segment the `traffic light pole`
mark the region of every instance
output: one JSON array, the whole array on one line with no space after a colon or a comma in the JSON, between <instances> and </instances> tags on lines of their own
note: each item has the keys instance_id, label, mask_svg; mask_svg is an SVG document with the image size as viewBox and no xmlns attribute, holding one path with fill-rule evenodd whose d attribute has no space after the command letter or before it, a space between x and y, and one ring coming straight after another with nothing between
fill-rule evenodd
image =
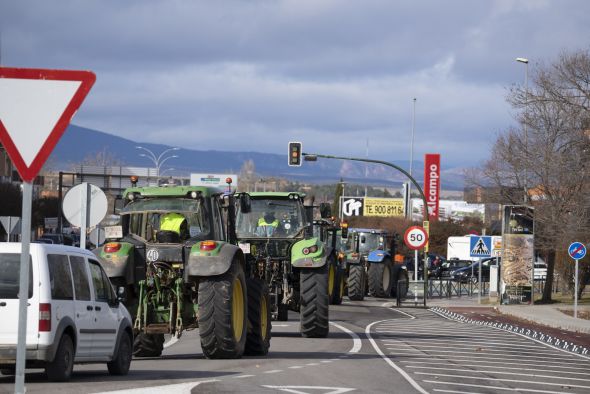
<instances>
[{"instance_id":1,"label":"traffic light pole","mask_svg":"<svg viewBox=\"0 0 590 394\"><path fill-rule=\"evenodd\" d=\"M394 164L385 161L362 158L343 157L339 156L327 155L303 152L302 155L306 161L315 161L319 158L336 159L354 161L365 162L379 164L393 168L404 174L412 183L418 191L423 201L423 211L424 221L429 223L429 217L427 200L423 192L423 190L413 177L406 171L402 168ZM424 276L423 274L424 282L424 304L426 307L426 299L428 287L428 254L426 248L424 250ZM415 268L416 272L418 271L417 265Z\"/></svg>"}]
</instances>

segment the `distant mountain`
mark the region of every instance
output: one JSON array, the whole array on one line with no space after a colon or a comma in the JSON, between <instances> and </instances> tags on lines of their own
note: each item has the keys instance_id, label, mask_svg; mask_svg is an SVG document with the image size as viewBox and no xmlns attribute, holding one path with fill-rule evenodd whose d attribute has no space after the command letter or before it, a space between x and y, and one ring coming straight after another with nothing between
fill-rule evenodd
<instances>
[{"instance_id":1,"label":"distant mountain","mask_svg":"<svg viewBox=\"0 0 590 394\"><path fill-rule=\"evenodd\" d=\"M242 166L247 160L253 160L257 174L266 177L279 177L313 183L329 183L337 181L341 178L350 183L397 186L406 180L403 174L386 166L341 160L321 159L316 162L306 162L300 167L288 167L285 146L285 154L276 154L253 152L201 151L182 148L174 153L180 157L166 163L176 169L175 174L186 176L191 173L213 172L218 173L239 173ZM108 156L119 162L109 164L142 167L154 166L147 158L138 156L142 152L135 147L141 145L157 154L172 146L133 141L96 130L70 125L52 153L49 160L52 167L65 171L69 171L90 157L95 157L102 152L107 152ZM446 190L463 190L462 168L443 169L441 176L442 188ZM414 161L414 176L421 182L423 177L423 162ZM397 161L393 163L405 169L409 168L409 161Z\"/></svg>"}]
</instances>

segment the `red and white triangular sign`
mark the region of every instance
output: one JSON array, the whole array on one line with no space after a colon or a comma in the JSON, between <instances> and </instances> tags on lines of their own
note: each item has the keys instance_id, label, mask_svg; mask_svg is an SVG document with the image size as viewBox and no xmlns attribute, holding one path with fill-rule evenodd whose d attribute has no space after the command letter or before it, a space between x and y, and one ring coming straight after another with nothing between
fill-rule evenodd
<instances>
[{"instance_id":1,"label":"red and white triangular sign","mask_svg":"<svg viewBox=\"0 0 590 394\"><path fill-rule=\"evenodd\" d=\"M30 182L36 177L96 80L95 74L89 71L80 71L10 68L0 67L0 140L24 182Z\"/></svg>"}]
</instances>

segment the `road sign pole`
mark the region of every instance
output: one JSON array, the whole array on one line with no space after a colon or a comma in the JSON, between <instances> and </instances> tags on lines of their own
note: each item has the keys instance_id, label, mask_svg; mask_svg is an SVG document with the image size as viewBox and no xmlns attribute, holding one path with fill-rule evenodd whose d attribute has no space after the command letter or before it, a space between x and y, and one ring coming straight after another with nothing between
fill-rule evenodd
<instances>
[{"instance_id":1,"label":"road sign pole","mask_svg":"<svg viewBox=\"0 0 590 394\"><path fill-rule=\"evenodd\" d=\"M482 283L482 260L480 257L479 262L478 283L478 304L481 304Z\"/></svg>"},{"instance_id":2,"label":"road sign pole","mask_svg":"<svg viewBox=\"0 0 590 394\"><path fill-rule=\"evenodd\" d=\"M80 228L80 249L86 249L86 242L88 223L89 216L89 212L88 212L90 204L89 200L90 196L90 183L85 183L80 194L81 196L81 221L82 225Z\"/></svg>"},{"instance_id":3,"label":"road sign pole","mask_svg":"<svg viewBox=\"0 0 590 394\"><path fill-rule=\"evenodd\" d=\"M574 276L575 282L575 288L574 307L574 318L577 318L577 314L578 294L578 259L576 259L575 262L575 278Z\"/></svg>"},{"instance_id":4,"label":"road sign pole","mask_svg":"<svg viewBox=\"0 0 590 394\"><path fill-rule=\"evenodd\" d=\"M417 295L417 291L418 273L418 269L419 271L418 264L418 249L414 250L414 273L415 281L414 286L415 304L417 304L418 300Z\"/></svg>"},{"instance_id":5,"label":"road sign pole","mask_svg":"<svg viewBox=\"0 0 590 394\"><path fill-rule=\"evenodd\" d=\"M28 292L29 284L29 273L31 226L32 202L32 182L23 182L23 193L21 231L21 249L20 267L19 290L19 310L18 331L15 378L15 394L25 393L24 381L26 354L27 311Z\"/></svg>"}]
</instances>

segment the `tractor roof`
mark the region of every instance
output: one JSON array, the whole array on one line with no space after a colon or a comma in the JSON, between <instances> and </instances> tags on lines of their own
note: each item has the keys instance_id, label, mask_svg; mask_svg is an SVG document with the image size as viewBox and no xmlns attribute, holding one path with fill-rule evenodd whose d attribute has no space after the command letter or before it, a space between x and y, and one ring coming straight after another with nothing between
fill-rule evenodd
<instances>
[{"instance_id":1,"label":"tractor roof","mask_svg":"<svg viewBox=\"0 0 590 394\"><path fill-rule=\"evenodd\" d=\"M249 192L250 197L254 199L289 199L291 195L295 195L299 198L304 198L306 193L296 192Z\"/></svg>"},{"instance_id":2,"label":"tractor roof","mask_svg":"<svg viewBox=\"0 0 590 394\"><path fill-rule=\"evenodd\" d=\"M388 233L387 230L383 229L360 228L349 228L349 233L352 232L364 233L381 234L386 234Z\"/></svg>"},{"instance_id":3,"label":"tractor roof","mask_svg":"<svg viewBox=\"0 0 590 394\"><path fill-rule=\"evenodd\" d=\"M194 186L170 186L162 187L155 186L153 187L137 187L129 188L124 191L123 196L126 196L130 193L139 194L143 197L184 197L188 194L194 191L201 194L204 197L210 197L210 196L223 193L220 189L210 187Z\"/></svg>"}]
</instances>

